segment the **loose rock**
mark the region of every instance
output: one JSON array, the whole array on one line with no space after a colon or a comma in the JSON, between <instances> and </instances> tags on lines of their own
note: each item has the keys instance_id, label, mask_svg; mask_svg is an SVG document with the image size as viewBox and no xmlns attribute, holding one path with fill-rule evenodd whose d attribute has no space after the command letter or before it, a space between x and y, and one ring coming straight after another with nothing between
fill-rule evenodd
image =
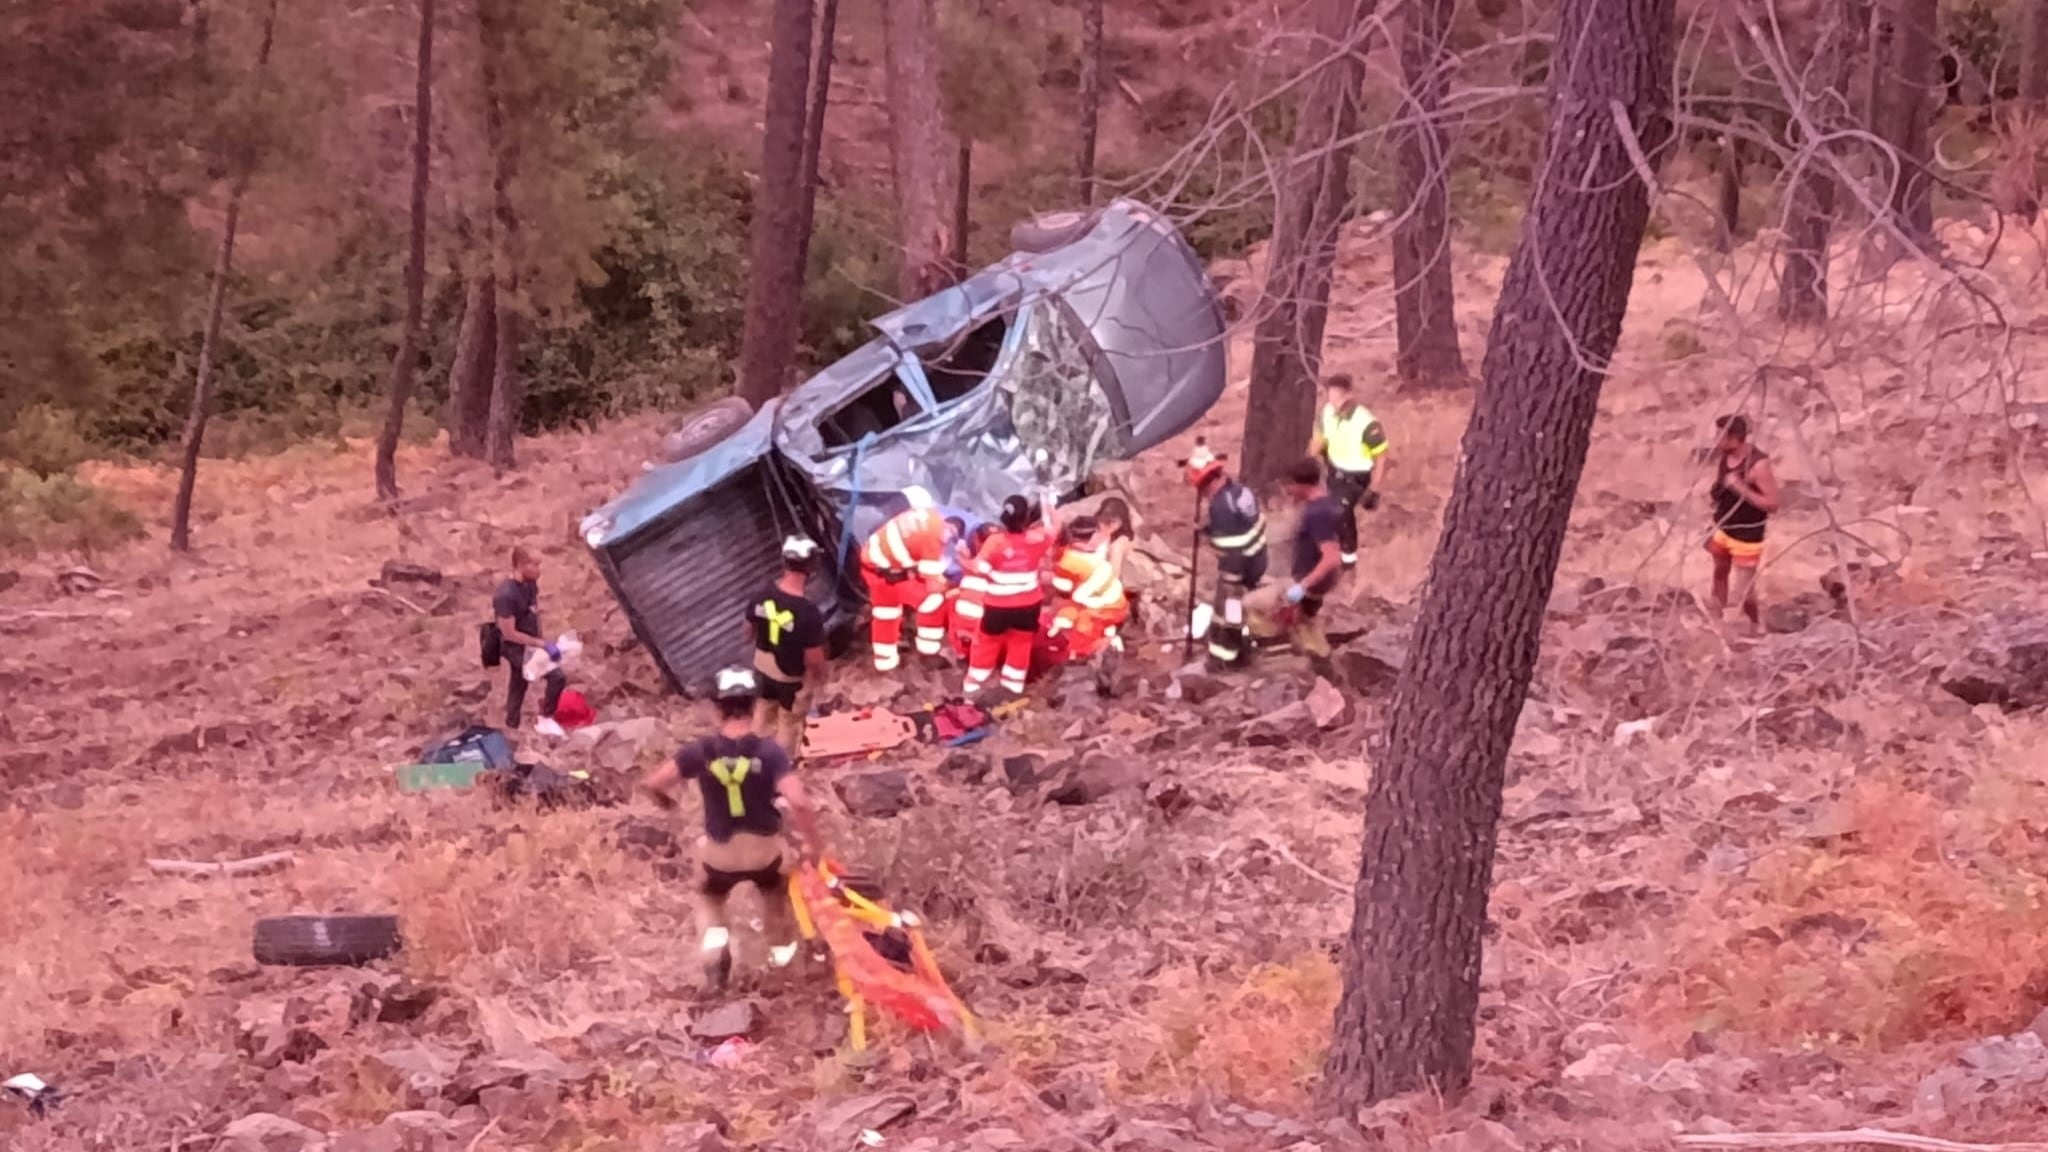
<instances>
[{"instance_id":1,"label":"loose rock","mask_svg":"<svg viewBox=\"0 0 2048 1152\"><path fill-rule=\"evenodd\" d=\"M1068 766L1060 783L1046 798L1053 803L1066 806L1077 806L1095 803L1120 790L1143 788L1149 775L1145 767L1129 759L1104 753L1091 753Z\"/></svg>"},{"instance_id":2,"label":"loose rock","mask_svg":"<svg viewBox=\"0 0 2048 1152\"><path fill-rule=\"evenodd\" d=\"M381 565L380 582L385 585L408 583L437 586L443 582L443 574L440 570L426 565L403 561L390 560Z\"/></svg>"},{"instance_id":3,"label":"loose rock","mask_svg":"<svg viewBox=\"0 0 2048 1152\"><path fill-rule=\"evenodd\" d=\"M689 1030L692 1037L704 1042L714 1044L733 1038L751 1038L759 1025L758 1012L752 1001L740 1000L720 1007L694 1021Z\"/></svg>"},{"instance_id":4,"label":"loose rock","mask_svg":"<svg viewBox=\"0 0 2048 1152\"><path fill-rule=\"evenodd\" d=\"M325 1135L309 1127L270 1113L256 1113L238 1119L224 1128L216 1148L217 1152L320 1152L330 1144Z\"/></svg>"},{"instance_id":5,"label":"loose rock","mask_svg":"<svg viewBox=\"0 0 2048 1152\"><path fill-rule=\"evenodd\" d=\"M916 802L908 772L899 768L845 776L834 780L834 789L845 808L853 815L874 818L889 817L913 807Z\"/></svg>"},{"instance_id":6,"label":"loose rock","mask_svg":"<svg viewBox=\"0 0 2048 1152\"><path fill-rule=\"evenodd\" d=\"M1966 654L1946 667L1939 680L1944 690L1971 705L1993 704L2009 711L2048 706L2048 623L2021 620L1997 622L1986 627Z\"/></svg>"}]
</instances>

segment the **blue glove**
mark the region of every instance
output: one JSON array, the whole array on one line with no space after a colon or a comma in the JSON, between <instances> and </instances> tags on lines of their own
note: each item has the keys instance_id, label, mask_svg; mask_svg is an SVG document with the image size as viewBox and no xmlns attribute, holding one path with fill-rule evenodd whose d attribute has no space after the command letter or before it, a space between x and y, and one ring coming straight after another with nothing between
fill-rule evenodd
<instances>
[{"instance_id":1,"label":"blue glove","mask_svg":"<svg viewBox=\"0 0 2048 1152\"><path fill-rule=\"evenodd\" d=\"M1296 605L1302 602L1306 596L1306 591L1303 586L1297 583L1292 585L1286 590L1285 597L1286 602L1291 605Z\"/></svg>"},{"instance_id":2,"label":"blue glove","mask_svg":"<svg viewBox=\"0 0 2048 1152\"><path fill-rule=\"evenodd\" d=\"M550 643L544 646L544 650L550 660L557 663L561 662L561 652L557 644Z\"/></svg>"}]
</instances>

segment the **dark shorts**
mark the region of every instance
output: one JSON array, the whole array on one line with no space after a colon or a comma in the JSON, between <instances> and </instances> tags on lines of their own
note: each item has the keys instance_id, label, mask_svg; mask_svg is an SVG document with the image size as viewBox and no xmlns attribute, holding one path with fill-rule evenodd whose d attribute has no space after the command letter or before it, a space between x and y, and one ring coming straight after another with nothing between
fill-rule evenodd
<instances>
[{"instance_id":1,"label":"dark shorts","mask_svg":"<svg viewBox=\"0 0 2048 1152\"><path fill-rule=\"evenodd\" d=\"M762 869L744 872L727 872L705 866L701 889L706 896L721 899L729 895L734 888L743 883L752 883L764 898L781 896L787 880L781 869L781 861L779 857L773 864Z\"/></svg>"},{"instance_id":2,"label":"dark shorts","mask_svg":"<svg viewBox=\"0 0 2048 1152\"><path fill-rule=\"evenodd\" d=\"M1020 631L1036 633L1039 629L1042 603L1019 607L986 607L980 628L983 634L992 637Z\"/></svg>"},{"instance_id":3,"label":"dark shorts","mask_svg":"<svg viewBox=\"0 0 2048 1152\"><path fill-rule=\"evenodd\" d=\"M759 695L763 699L771 701L787 711L795 708L802 686L801 681L781 681L764 675L757 677Z\"/></svg>"}]
</instances>

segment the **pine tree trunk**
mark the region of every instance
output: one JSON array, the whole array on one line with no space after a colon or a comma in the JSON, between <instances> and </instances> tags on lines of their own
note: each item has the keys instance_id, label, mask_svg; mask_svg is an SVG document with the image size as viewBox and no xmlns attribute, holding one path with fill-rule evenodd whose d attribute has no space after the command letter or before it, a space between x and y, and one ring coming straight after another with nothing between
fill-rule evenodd
<instances>
[{"instance_id":1,"label":"pine tree trunk","mask_svg":"<svg viewBox=\"0 0 2048 1152\"><path fill-rule=\"evenodd\" d=\"M1632 158L1657 155L1669 139L1674 0L1564 0L1557 42L1576 47L1555 57L1544 164L1497 305L1481 376L1406 665L1395 692L1385 753L1377 763L1368 795L1364 845L1335 1032L1323 1074L1328 1101L1346 1113L1397 1093L1428 1087L1452 1093L1470 1082L1484 928L1507 753L1539 652L1541 626L1586 454L1604 373L1620 333L1650 198ZM1632 124L1632 141L1620 137L1616 114Z\"/></svg>"},{"instance_id":2,"label":"pine tree trunk","mask_svg":"<svg viewBox=\"0 0 2048 1152\"><path fill-rule=\"evenodd\" d=\"M1317 76L1307 85L1282 186L1256 326L1242 454L1242 477L1256 489L1267 488L1303 455L1311 429L1325 323L1339 237L1349 198L1349 163L1364 77L1368 35L1377 0L1323 0L1314 18Z\"/></svg>"},{"instance_id":3,"label":"pine tree trunk","mask_svg":"<svg viewBox=\"0 0 2048 1152\"><path fill-rule=\"evenodd\" d=\"M1465 373L1457 331L1449 233L1448 160L1444 134L1436 119L1448 81L1445 48L1452 8L1451 0L1412 0L1402 18L1400 57L1407 97L1401 116L1414 122L1401 131L1398 150L1398 198L1405 211L1394 238L1398 350L1397 367L1402 384L1412 387L1449 387L1464 383Z\"/></svg>"},{"instance_id":4,"label":"pine tree trunk","mask_svg":"<svg viewBox=\"0 0 2048 1152\"><path fill-rule=\"evenodd\" d=\"M416 71L414 166L411 194L410 245L406 275L406 304L399 345L394 355L389 382L389 411L376 447L375 483L379 499L394 500L399 495L395 467L395 453L403 431L404 416L414 391L418 336L424 308L427 242L428 204L431 165L432 57L435 0L421 0Z\"/></svg>"},{"instance_id":5,"label":"pine tree trunk","mask_svg":"<svg viewBox=\"0 0 2048 1152\"><path fill-rule=\"evenodd\" d=\"M465 291L465 300L450 377L447 422L451 454L474 459L484 458L495 364L496 328L496 301L495 280L487 271L473 274Z\"/></svg>"},{"instance_id":6,"label":"pine tree trunk","mask_svg":"<svg viewBox=\"0 0 2048 1152\"><path fill-rule=\"evenodd\" d=\"M507 94L503 80L516 63L509 54L508 0L480 0L477 10L481 43L480 68L485 106L485 128L493 169L493 274L495 282L495 328L492 355L492 383L486 425L485 458L501 474L516 467L516 446L525 392L519 374L519 341L523 330L519 308L521 243L519 218L511 194L516 175L518 152L515 135L508 121Z\"/></svg>"},{"instance_id":7,"label":"pine tree trunk","mask_svg":"<svg viewBox=\"0 0 2048 1152\"><path fill-rule=\"evenodd\" d=\"M206 318L195 379L193 398L183 439L180 478L172 512L170 547L179 552L189 551L191 511L196 488L196 475L214 392L213 374L223 320L226 293L233 266L233 254L243 202L253 173L254 159L244 156L236 166L210 283ZM260 79L267 70L273 46L279 0L269 0L256 62L256 74Z\"/></svg>"},{"instance_id":8,"label":"pine tree trunk","mask_svg":"<svg viewBox=\"0 0 2048 1152\"><path fill-rule=\"evenodd\" d=\"M963 136L959 141L957 156L953 224L951 231L951 246L948 256L955 278L965 277L968 266L968 241L971 228L972 196L972 167L973 141Z\"/></svg>"},{"instance_id":9,"label":"pine tree trunk","mask_svg":"<svg viewBox=\"0 0 2048 1152\"><path fill-rule=\"evenodd\" d=\"M821 162L830 102L831 78L835 54L836 30L840 0L822 0L817 32L816 61L812 73L812 85L807 107L807 120L801 181L802 197L802 219L798 234L799 258L797 263L803 277L808 279L808 257L814 232L816 202L820 187Z\"/></svg>"},{"instance_id":10,"label":"pine tree trunk","mask_svg":"<svg viewBox=\"0 0 2048 1152\"><path fill-rule=\"evenodd\" d=\"M1082 0L1082 31L1079 85L1080 117L1077 166L1077 174L1081 203L1085 206L1093 205L1096 195L1096 166L1102 82L1101 68L1104 21L1104 0Z\"/></svg>"},{"instance_id":11,"label":"pine tree trunk","mask_svg":"<svg viewBox=\"0 0 2048 1152\"><path fill-rule=\"evenodd\" d=\"M2048 0L2025 0L2023 10L2023 42L2019 88L2023 107L2038 114L2048 102Z\"/></svg>"},{"instance_id":12,"label":"pine tree trunk","mask_svg":"<svg viewBox=\"0 0 2048 1152\"><path fill-rule=\"evenodd\" d=\"M899 295L906 302L928 296L953 282L950 272L947 208L954 187L949 167L953 149L944 122L940 95L935 0L882 0L886 85L899 242Z\"/></svg>"},{"instance_id":13,"label":"pine tree trunk","mask_svg":"<svg viewBox=\"0 0 2048 1152\"><path fill-rule=\"evenodd\" d=\"M1716 169L1717 185L1718 219L1716 238L1716 250L1726 253L1733 250L1741 234L1741 213L1743 177L1740 151L1732 133L1724 133L1719 137Z\"/></svg>"},{"instance_id":14,"label":"pine tree trunk","mask_svg":"<svg viewBox=\"0 0 2048 1152\"><path fill-rule=\"evenodd\" d=\"M1780 318L1790 324L1823 325L1828 317L1828 257L1838 194L1838 181L1827 153L1815 150L1799 160L1785 227L1786 254L1781 266L1777 307ZM1849 87L1855 25L1854 0L1831 0L1806 69L1786 68L1789 74L1801 76L1806 87L1795 96L1812 127L1823 135L1834 130L1849 110Z\"/></svg>"},{"instance_id":15,"label":"pine tree trunk","mask_svg":"<svg viewBox=\"0 0 2048 1152\"><path fill-rule=\"evenodd\" d=\"M1891 128L1887 138L1898 154L1897 178L1892 186L1891 207L1899 228L1913 239L1932 240L1932 120L1938 108L1942 89L1939 62L1941 47L1938 34L1938 0L1895 0L1892 72L1896 82L1889 99Z\"/></svg>"},{"instance_id":16,"label":"pine tree trunk","mask_svg":"<svg viewBox=\"0 0 2048 1152\"><path fill-rule=\"evenodd\" d=\"M750 265L738 394L756 409L781 393L793 371L799 337L804 275L805 244L800 233L804 220L807 109L814 11L812 0L773 0L770 56L760 172L751 226Z\"/></svg>"}]
</instances>

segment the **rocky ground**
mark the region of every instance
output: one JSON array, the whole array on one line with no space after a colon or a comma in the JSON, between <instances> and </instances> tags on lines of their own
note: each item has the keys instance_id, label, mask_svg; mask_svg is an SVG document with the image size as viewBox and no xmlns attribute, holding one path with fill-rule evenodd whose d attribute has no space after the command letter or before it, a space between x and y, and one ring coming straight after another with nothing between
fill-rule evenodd
<instances>
[{"instance_id":1,"label":"rocky ground","mask_svg":"<svg viewBox=\"0 0 2048 1152\"><path fill-rule=\"evenodd\" d=\"M641 803L552 812L471 793L399 794L389 769L496 702L473 657L473 626L512 543L538 544L550 627L579 629L591 646L582 682L615 731L593 746L522 745L557 768L586 767L615 792L703 718L667 696L574 539L576 519L630 478L661 430L650 423L535 441L508 482L424 450L401 460L411 498L388 512L370 503L366 452L313 450L207 468L195 556L171 558L157 539L102 555L24 563L0 591L0 979L0 1077L32 1071L64 1094L45 1114L0 1098L0 1141L11 1149L407 1150L853 1148L871 1131L889 1148L947 1150L1637 1147L1737 1130L1887 1127L1989 1141L2033 1131L2048 1071L2044 789L2048 646L2040 615L2048 551L2022 480L2039 480L2039 430L1956 401L1954 383L1991 358L1923 342L1882 308L1837 346L1807 347L1714 312L1704 269L1665 241L1646 256L1512 761L1485 970L1477 1089L1454 1103L1409 1099L1337 1121L1312 1112L1371 759L1463 423L1461 396L1390 396L1374 403L1396 438L1386 506L1369 521L1369 572L1339 620L1338 685L1282 655L1243 679L1183 669L1178 642L1149 641L1119 702L1055 686L983 746L810 767L841 850L928 918L942 962L988 1025L990 1046L972 1056L884 1030L872 1059L849 1059L830 982L815 973L759 980L715 1001L693 987L684 851L666 820ZM1745 394L1793 495L1776 531L1766 636L1726 639L1700 613L1703 426ZM252 920L286 912L388 912L401 916L407 946L393 962L360 970L258 968L249 957ZM1347 252L1330 340L1336 364L1377 382L1391 360L1378 244ZM1150 510L1151 598L1177 600L1184 502L1168 449L1117 474ZM148 859L215 860L281 850L295 863L259 877L190 879L152 873ZM1465 265L1466 345L1478 349L1497 264ZM169 476L110 468L102 477L146 508L168 507ZM1763 363L1810 366L1809 384L1753 391ZM1235 391L1206 430L1227 445L1244 414ZM387 560L432 568L439 582L385 581ZM890 691L849 671L840 691L860 703Z\"/></svg>"}]
</instances>

